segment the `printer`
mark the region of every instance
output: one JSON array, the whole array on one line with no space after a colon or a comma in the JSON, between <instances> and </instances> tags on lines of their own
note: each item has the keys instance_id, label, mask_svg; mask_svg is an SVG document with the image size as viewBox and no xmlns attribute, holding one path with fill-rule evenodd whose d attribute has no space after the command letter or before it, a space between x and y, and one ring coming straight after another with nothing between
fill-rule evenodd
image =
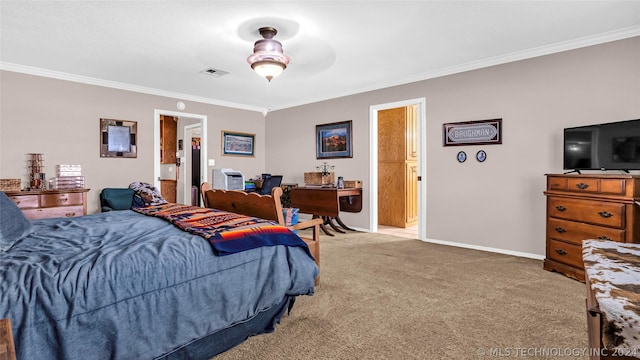
<instances>
[{"instance_id":1,"label":"printer","mask_svg":"<svg viewBox=\"0 0 640 360\"><path fill-rule=\"evenodd\" d=\"M232 190L244 190L244 177L241 172L226 168L219 169L213 169L213 182L212 187L213 189Z\"/></svg>"}]
</instances>

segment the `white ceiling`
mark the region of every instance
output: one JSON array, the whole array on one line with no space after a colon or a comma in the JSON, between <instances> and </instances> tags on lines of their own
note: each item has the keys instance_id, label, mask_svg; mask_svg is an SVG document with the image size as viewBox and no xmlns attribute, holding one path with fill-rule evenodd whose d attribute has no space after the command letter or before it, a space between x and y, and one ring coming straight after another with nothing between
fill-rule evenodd
<instances>
[{"instance_id":1,"label":"white ceiling","mask_svg":"<svg viewBox=\"0 0 640 360\"><path fill-rule=\"evenodd\" d=\"M205 102L259 111L284 108L527 58L640 35L640 1L189 1L2 1L0 5L0 68L4 69L173 97L180 100ZM277 38L293 61L282 75L270 83L253 72L246 60L259 36L257 28L271 25L279 30ZM211 67L228 72L224 77L213 77L199 72Z\"/></svg>"}]
</instances>

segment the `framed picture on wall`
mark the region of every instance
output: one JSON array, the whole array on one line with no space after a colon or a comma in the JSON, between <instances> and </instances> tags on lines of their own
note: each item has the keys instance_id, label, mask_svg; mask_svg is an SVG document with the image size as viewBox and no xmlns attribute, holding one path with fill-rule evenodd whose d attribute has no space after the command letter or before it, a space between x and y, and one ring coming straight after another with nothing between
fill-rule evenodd
<instances>
[{"instance_id":1,"label":"framed picture on wall","mask_svg":"<svg viewBox=\"0 0 640 360\"><path fill-rule=\"evenodd\" d=\"M222 130L222 145L223 155L250 156L254 156L255 134L242 133L238 132L233 132Z\"/></svg>"},{"instance_id":2,"label":"framed picture on wall","mask_svg":"<svg viewBox=\"0 0 640 360\"><path fill-rule=\"evenodd\" d=\"M100 151L101 157L112 157L133 158L137 158L137 122L133 121L110 119L100 118Z\"/></svg>"},{"instance_id":3,"label":"framed picture on wall","mask_svg":"<svg viewBox=\"0 0 640 360\"><path fill-rule=\"evenodd\" d=\"M344 158L352 158L352 120L316 125L316 155L317 159Z\"/></svg>"}]
</instances>

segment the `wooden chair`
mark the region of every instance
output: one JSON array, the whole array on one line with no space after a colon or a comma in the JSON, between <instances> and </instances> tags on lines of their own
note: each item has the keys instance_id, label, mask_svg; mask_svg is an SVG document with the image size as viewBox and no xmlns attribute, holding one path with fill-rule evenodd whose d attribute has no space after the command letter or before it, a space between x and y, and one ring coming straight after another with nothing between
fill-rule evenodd
<instances>
[{"instance_id":1,"label":"wooden chair","mask_svg":"<svg viewBox=\"0 0 640 360\"><path fill-rule=\"evenodd\" d=\"M204 192L204 202L207 207L230 212L276 221L281 225L286 226L282 209L280 198L283 192L280 186L272 189L271 195L261 195L255 192L249 193L238 190L227 191L223 190L211 189ZM312 229L312 238L300 237L307 244L316 263L320 268L320 250L319 243L321 219L312 219L287 227L291 230L297 230ZM319 283L319 276L315 280L317 286Z\"/></svg>"},{"instance_id":2,"label":"wooden chair","mask_svg":"<svg viewBox=\"0 0 640 360\"><path fill-rule=\"evenodd\" d=\"M200 191L202 199L203 207L208 207L207 204L207 200L205 194L206 191L211 190L211 186L208 182L204 182L201 184Z\"/></svg>"}]
</instances>

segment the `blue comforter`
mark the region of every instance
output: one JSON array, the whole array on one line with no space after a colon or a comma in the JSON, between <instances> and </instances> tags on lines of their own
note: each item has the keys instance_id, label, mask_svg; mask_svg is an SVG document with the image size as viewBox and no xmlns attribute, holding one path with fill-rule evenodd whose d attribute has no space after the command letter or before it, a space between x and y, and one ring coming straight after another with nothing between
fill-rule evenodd
<instances>
[{"instance_id":1,"label":"blue comforter","mask_svg":"<svg viewBox=\"0 0 640 360\"><path fill-rule=\"evenodd\" d=\"M314 293L314 281L319 269L302 247L269 246L221 257L214 254L210 244L201 237L184 232L163 220L138 214L132 211L117 211L74 218L33 221L35 232L15 245L10 251L0 254L0 318L11 318L18 359L149 359L169 352L177 347L252 318L262 311L282 302L287 296L310 295Z\"/></svg>"}]
</instances>

